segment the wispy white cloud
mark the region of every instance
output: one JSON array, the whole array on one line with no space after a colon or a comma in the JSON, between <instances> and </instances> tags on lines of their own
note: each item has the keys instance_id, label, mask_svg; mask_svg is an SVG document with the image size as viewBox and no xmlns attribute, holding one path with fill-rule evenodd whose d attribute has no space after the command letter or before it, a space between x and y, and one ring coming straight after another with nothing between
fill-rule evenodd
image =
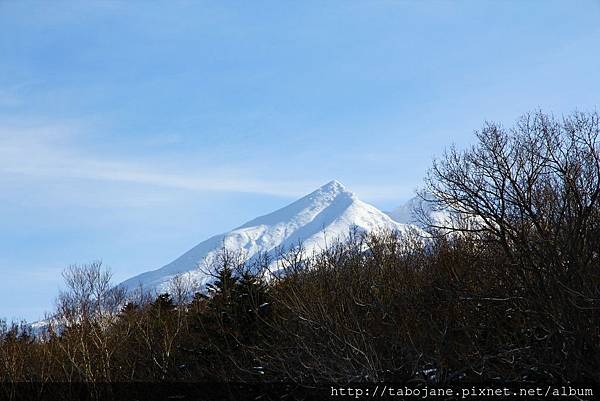
<instances>
[{"instance_id":1,"label":"wispy white cloud","mask_svg":"<svg viewBox=\"0 0 600 401\"><path fill-rule=\"evenodd\" d=\"M86 132L92 128L84 121L41 121L30 123L0 121L0 179L12 179L26 184L28 180L51 184L69 180L82 181L92 185L97 193L99 188L106 187L106 196L120 197L123 204L131 205L168 200L168 196L156 196L169 190L191 191L195 193L228 192L251 193L294 198L310 192L329 179L337 179L341 177L321 177L314 179L307 177L292 177L288 180L264 176L264 169L254 163L232 164L226 166L188 165L184 168L148 157L144 159L123 157L117 158L105 155L95 149L92 143L86 143ZM350 187L363 199L374 202L396 200L401 196L410 196L415 188L405 186L369 184L350 182ZM131 188L123 189L123 185L111 189L109 184L131 184ZM71 195L71 200L84 197ZM155 192L148 199L148 190Z\"/></svg>"},{"instance_id":2,"label":"wispy white cloud","mask_svg":"<svg viewBox=\"0 0 600 401\"><path fill-rule=\"evenodd\" d=\"M30 126L13 125L0 127L0 175L40 178L49 179L75 179L136 184L193 191L246 192L290 197L298 195L303 185L297 182L266 180L251 178L252 171L247 168L245 176L235 176L224 174L216 169L212 171L204 167L198 172L185 172L168 169L151 160L141 161L132 161L108 158L92 154L77 143L77 130L82 128L76 123L64 122ZM304 182L310 186L319 184Z\"/></svg>"}]
</instances>

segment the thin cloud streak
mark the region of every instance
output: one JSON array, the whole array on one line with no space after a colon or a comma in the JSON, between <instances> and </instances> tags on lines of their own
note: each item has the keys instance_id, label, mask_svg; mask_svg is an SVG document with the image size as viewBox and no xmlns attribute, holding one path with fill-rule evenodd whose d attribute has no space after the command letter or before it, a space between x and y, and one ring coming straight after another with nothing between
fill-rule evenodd
<instances>
[{"instance_id":1,"label":"thin cloud streak","mask_svg":"<svg viewBox=\"0 0 600 401\"><path fill-rule=\"evenodd\" d=\"M124 160L111 160L88 154L76 144L78 124L69 122L32 127L15 127L0 129L0 175L24 180L28 177L50 179L74 179L134 184L199 192L228 192L251 193L294 198L305 194L325 183L315 181L262 179L239 177L228 175L202 167L202 174L192 174L173 171L158 167L156 162L150 161L143 163ZM389 187L360 187L359 195L372 199L393 199L398 197L398 191L407 192L405 188ZM243 169L245 175L252 175L252 169L245 165Z\"/></svg>"},{"instance_id":2,"label":"thin cloud streak","mask_svg":"<svg viewBox=\"0 0 600 401\"><path fill-rule=\"evenodd\" d=\"M0 174L4 175L56 179L76 179L121 182L196 191L242 192L264 194L287 197L298 195L297 183L284 182L228 177L205 168L202 175L212 177L208 178L177 172L166 172L160 168L150 168L147 164L100 158L94 155L89 155L73 143L73 132L78 128L67 123L57 123L42 127L20 127L0 128Z\"/></svg>"}]
</instances>

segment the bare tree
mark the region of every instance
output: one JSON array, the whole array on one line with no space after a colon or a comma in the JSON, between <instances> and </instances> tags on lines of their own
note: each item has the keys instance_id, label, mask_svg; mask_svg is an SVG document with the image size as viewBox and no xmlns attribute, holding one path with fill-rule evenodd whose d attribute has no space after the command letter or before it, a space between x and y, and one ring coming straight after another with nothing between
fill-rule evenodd
<instances>
[{"instance_id":1,"label":"bare tree","mask_svg":"<svg viewBox=\"0 0 600 401\"><path fill-rule=\"evenodd\" d=\"M469 225L443 224L437 227L452 231L468 231L482 233L484 238L497 241L508 253L518 259L525 259L541 268L550 261L563 263L563 269L587 266L598 259L600 216L600 116L596 113L576 113L560 120L539 112L523 116L512 129L505 129L500 124L488 123L477 134L477 144L462 152L453 147L435 162L428 175L426 191L432 194L428 202L470 221Z\"/></svg>"},{"instance_id":2,"label":"bare tree","mask_svg":"<svg viewBox=\"0 0 600 401\"><path fill-rule=\"evenodd\" d=\"M173 296L174 302L178 305L182 305L191 301L194 295L198 290L198 285L192 276L188 273L182 273L176 275L170 280L168 284L168 288L167 292Z\"/></svg>"},{"instance_id":3,"label":"bare tree","mask_svg":"<svg viewBox=\"0 0 600 401\"><path fill-rule=\"evenodd\" d=\"M492 256L497 248L495 260L488 259L487 266L481 266L497 285L493 295L490 287L483 296L477 294L478 283L473 283L468 297L481 305L498 304L507 316L518 314L524 322L525 331L536 333L527 347L547 350L528 357L531 372L545 370L555 377L567 378L569 369L591 373L595 369L591 358L586 359L583 349L593 349L586 338L594 336L595 328L594 317L600 309L600 275L598 268L600 253L600 116L596 113L575 113L561 119L539 112L523 116L512 128L507 129L496 123L488 123L476 134L477 144L463 151L452 148L436 161L429 173L425 191L434 195L429 199L434 208L447 210L454 217L443 224L434 224L431 229L458 233ZM518 338L523 350L523 338ZM507 351L514 354L516 347Z\"/></svg>"},{"instance_id":4,"label":"bare tree","mask_svg":"<svg viewBox=\"0 0 600 401\"><path fill-rule=\"evenodd\" d=\"M60 292L57 301L57 321L64 326L66 341L61 341L61 347L69 362L70 366L76 368L75 376L67 375L72 379L92 382L111 380L111 363L117 348L111 341L111 337L106 331L115 320L118 313L125 301L125 290L119 287L113 287L111 283L112 273L103 267L100 261L84 265L71 265L62 274L67 289Z\"/></svg>"}]
</instances>

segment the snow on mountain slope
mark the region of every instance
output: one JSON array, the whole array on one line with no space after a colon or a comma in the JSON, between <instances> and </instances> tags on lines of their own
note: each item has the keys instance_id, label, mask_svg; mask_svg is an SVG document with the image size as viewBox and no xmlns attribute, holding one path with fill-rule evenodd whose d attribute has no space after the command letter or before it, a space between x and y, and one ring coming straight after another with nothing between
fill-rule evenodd
<instances>
[{"instance_id":1,"label":"snow on mountain slope","mask_svg":"<svg viewBox=\"0 0 600 401\"><path fill-rule=\"evenodd\" d=\"M378 229L405 230L407 226L396 222L376 208L360 200L337 181L331 181L310 194L277 211L257 218L229 232L212 237L196 246L172 262L159 269L144 273L124 281L121 285L131 290L141 286L146 290L165 291L171 279L178 274L186 274L202 286L211 278L197 268L205 259L213 257L224 247L231 250L242 250L248 259L264 252L269 253L275 258L278 247L288 249L302 243L307 253L324 249L333 240L342 238L348 234L352 227L368 232Z\"/></svg>"},{"instance_id":2,"label":"snow on mountain slope","mask_svg":"<svg viewBox=\"0 0 600 401\"><path fill-rule=\"evenodd\" d=\"M418 220L414 213L416 209L421 208L429 217L433 223L442 225L450 223L450 216L448 212L444 211L433 210L432 205L418 196L415 196L402 205L390 211L384 213L396 222L401 224L420 225ZM427 200L431 195L427 195Z\"/></svg>"},{"instance_id":3,"label":"snow on mountain slope","mask_svg":"<svg viewBox=\"0 0 600 401\"><path fill-rule=\"evenodd\" d=\"M413 197L406 202L402 205L390 211L384 213L395 221L404 224L416 224L417 221L413 213L414 208L420 204L422 200L418 197Z\"/></svg>"}]
</instances>

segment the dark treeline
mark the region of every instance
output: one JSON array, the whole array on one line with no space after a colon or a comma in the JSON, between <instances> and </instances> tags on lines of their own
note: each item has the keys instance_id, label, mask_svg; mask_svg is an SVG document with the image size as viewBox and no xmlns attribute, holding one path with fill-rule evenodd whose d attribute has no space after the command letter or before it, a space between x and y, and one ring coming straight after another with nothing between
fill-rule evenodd
<instances>
[{"instance_id":1,"label":"dark treeline","mask_svg":"<svg viewBox=\"0 0 600 401\"><path fill-rule=\"evenodd\" d=\"M97 264L69 268L65 273L67 288L58 298L58 310L47 330L37 335L16 326L4 327L0 335L0 381L9 382L235 381L240 382L280 381L304 383L419 380L432 383L492 381L545 382L600 381L600 190L599 123L597 114L575 114L560 121L539 113L523 117L511 130L490 123L477 133L478 143L466 151L450 150L433 165L427 180L427 203L445 211L445 217L433 220L421 212L428 234L416 229L401 233L350 233L350 238L308 258L300 248L286 253L279 263L280 274L269 275L270 261L263 257L248 263L239 254L223 251L212 267L215 280L203 291L191 291L182 279L175 280L172 292L153 297L129 297L110 285L110 276Z\"/></svg>"}]
</instances>

